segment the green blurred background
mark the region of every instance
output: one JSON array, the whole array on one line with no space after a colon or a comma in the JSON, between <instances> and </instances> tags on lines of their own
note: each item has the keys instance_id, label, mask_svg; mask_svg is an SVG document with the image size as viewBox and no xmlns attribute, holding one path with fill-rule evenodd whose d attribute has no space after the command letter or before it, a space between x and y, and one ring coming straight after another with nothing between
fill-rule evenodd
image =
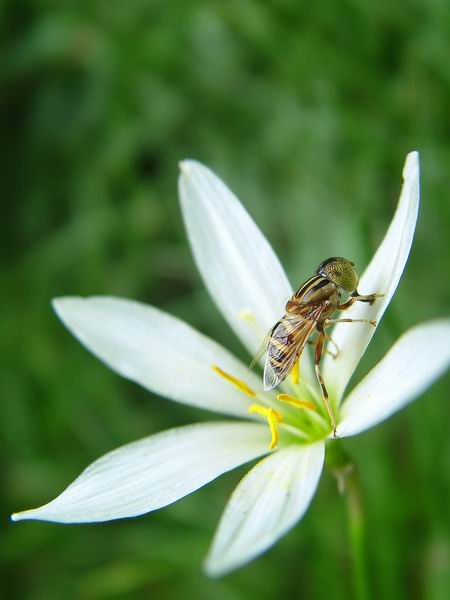
<instances>
[{"instance_id":1,"label":"green blurred background","mask_svg":"<svg viewBox=\"0 0 450 600\"><path fill-rule=\"evenodd\" d=\"M1 81L2 323L1 588L5 598L61 599L150 598L168 599L347 598L352 596L345 504L330 473L325 473L306 518L270 552L246 568L218 581L203 576L200 565L226 500L245 469L232 473L167 509L136 519L98 525L66 526L34 522L8 523L9 512L45 503L62 490L88 463L114 447L165 428L210 418L207 413L163 400L115 375L85 351L57 320L48 304L53 296L71 294L110 294L146 301L179 316L248 359L209 298L195 268L183 230L177 197L177 162L189 156L210 165L240 197L279 254L294 286L306 278L323 258L335 254L351 257L363 268L380 241L395 209L405 153L415 148L421 152L423 202L411 257L398 291L362 364L363 371L375 362L406 327L450 312L450 201L448 168L450 164L450 14L447 0L293 2L149 0L70 2L18 0L0 4ZM450 539L448 533L448 509L450 497L449 380L448 374L418 401L379 427L344 444L360 469L366 509L370 582L375 598L449 598Z\"/></svg>"}]
</instances>

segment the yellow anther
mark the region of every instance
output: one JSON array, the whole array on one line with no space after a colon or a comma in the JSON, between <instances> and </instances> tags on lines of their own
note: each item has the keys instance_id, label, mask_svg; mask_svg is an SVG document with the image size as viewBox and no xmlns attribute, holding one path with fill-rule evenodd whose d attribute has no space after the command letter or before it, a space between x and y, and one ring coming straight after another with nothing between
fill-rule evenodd
<instances>
[{"instance_id":1,"label":"yellow anther","mask_svg":"<svg viewBox=\"0 0 450 600\"><path fill-rule=\"evenodd\" d=\"M292 383L296 385L299 383L299 360L297 359L294 364L291 374Z\"/></svg>"},{"instance_id":2,"label":"yellow anther","mask_svg":"<svg viewBox=\"0 0 450 600\"><path fill-rule=\"evenodd\" d=\"M277 395L277 400L288 403L298 408L313 410L316 410L316 405L312 402L305 400L301 400L287 394L283 393Z\"/></svg>"},{"instance_id":3,"label":"yellow anther","mask_svg":"<svg viewBox=\"0 0 450 600\"><path fill-rule=\"evenodd\" d=\"M246 308L242 309L239 313L239 319L246 321L255 322L255 315L250 309Z\"/></svg>"},{"instance_id":4,"label":"yellow anther","mask_svg":"<svg viewBox=\"0 0 450 600\"><path fill-rule=\"evenodd\" d=\"M258 404L252 404L247 411L250 413L255 413L261 415L267 419L271 434L271 442L268 449L273 449L277 446L279 439L278 423L279 423L284 419L281 413L272 408L268 408Z\"/></svg>"},{"instance_id":5,"label":"yellow anther","mask_svg":"<svg viewBox=\"0 0 450 600\"><path fill-rule=\"evenodd\" d=\"M212 369L219 375L231 383L236 387L242 392L248 396L252 398L256 396L256 393L243 381L238 379L226 372L216 365L212 365Z\"/></svg>"}]
</instances>

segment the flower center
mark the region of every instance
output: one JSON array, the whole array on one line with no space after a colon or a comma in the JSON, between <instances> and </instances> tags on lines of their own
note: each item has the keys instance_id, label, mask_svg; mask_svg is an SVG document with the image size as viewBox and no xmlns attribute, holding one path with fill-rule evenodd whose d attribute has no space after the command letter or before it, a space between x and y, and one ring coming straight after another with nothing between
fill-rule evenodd
<instances>
[{"instance_id":1,"label":"flower center","mask_svg":"<svg viewBox=\"0 0 450 600\"><path fill-rule=\"evenodd\" d=\"M328 419L322 414L323 408L312 393L312 399L301 399L294 395L286 393L280 393L276 396L269 392L256 392L244 381L225 371L217 365L212 365L212 370L248 397L259 401L251 404L248 409L249 414L257 414L266 420L270 430L271 438L269 449L274 450L280 441L280 433L291 442L304 443L326 438L330 430ZM290 388L299 389L298 365L290 376ZM280 411L278 403L283 403L283 412Z\"/></svg>"}]
</instances>

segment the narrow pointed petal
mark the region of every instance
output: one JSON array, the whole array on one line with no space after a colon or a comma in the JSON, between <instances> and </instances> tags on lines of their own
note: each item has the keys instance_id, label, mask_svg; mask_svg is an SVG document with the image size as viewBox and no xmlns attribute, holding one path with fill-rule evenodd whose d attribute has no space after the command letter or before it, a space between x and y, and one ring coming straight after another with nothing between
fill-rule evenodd
<instances>
[{"instance_id":1,"label":"narrow pointed petal","mask_svg":"<svg viewBox=\"0 0 450 600\"><path fill-rule=\"evenodd\" d=\"M68 297L54 300L53 305L59 317L80 342L111 368L123 376L162 396L187 404L232 415L248 417L249 398L211 370L213 364L218 364L224 370L243 380L256 391L262 391L262 385L258 377L222 347L183 322L153 307L129 300L107 297Z\"/></svg>"},{"instance_id":2,"label":"narrow pointed petal","mask_svg":"<svg viewBox=\"0 0 450 600\"><path fill-rule=\"evenodd\" d=\"M198 162L187 160L182 163L179 184L180 201L186 228L198 268L213 299L231 327L253 357L268 331L284 313L285 304L293 292L279 261L270 245L237 198L215 174ZM303 371L308 368L305 357Z\"/></svg>"},{"instance_id":3,"label":"narrow pointed petal","mask_svg":"<svg viewBox=\"0 0 450 600\"><path fill-rule=\"evenodd\" d=\"M98 522L140 515L168 505L185 496L226 472L267 452L267 432L265 426L249 423L204 423L172 429L123 446L105 455L92 464L55 500L37 509L17 513L12 516L13 521L31 519L67 523Z\"/></svg>"},{"instance_id":4,"label":"narrow pointed petal","mask_svg":"<svg viewBox=\"0 0 450 600\"><path fill-rule=\"evenodd\" d=\"M417 219L419 203L419 160L417 152L411 152L407 157L403 172L404 182L398 206L389 228L375 255L361 278L358 289L361 294L384 293L384 297L376 300L373 305L357 302L348 310L341 314L343 318L376 320L378 324L396 289L405 266L410 251ZM375 328L365 324L354 324L340 323L333 329L332 336L340 351L339 356L335 359L327 355L324 361L324 374L333 394L339 401L355 369L374 333Z\"/></svg>"},{"instance_id":5,"label":"narrow pointed petal","mask_svg":"<svg viewBox=\"0 0 450 600\"><path fill-rule=\"evenodd\" d=\"M211 548L205 563L205 571L212 576L222 575L245 564L265 551L298 522L307 509L317 487L324 460L324 444L320 442L313 445L303 446L295 445L279 451L260 462L245 476L233 493L222 517Z\"/></svg>"},{"instance_id":6,"label":"narrow pointed petal","mask_svg":"<svg viewBox=\"0 0 450 600\"><path fill-rule=\"evenodd\" d=\"M422 394L450 365L450 318L428 322L413 328L403 335L383 358L356 387L342 405L341 420L337 430L338 436L345 437L355 435L379 423Z\"/></svg>"}]
</instances>

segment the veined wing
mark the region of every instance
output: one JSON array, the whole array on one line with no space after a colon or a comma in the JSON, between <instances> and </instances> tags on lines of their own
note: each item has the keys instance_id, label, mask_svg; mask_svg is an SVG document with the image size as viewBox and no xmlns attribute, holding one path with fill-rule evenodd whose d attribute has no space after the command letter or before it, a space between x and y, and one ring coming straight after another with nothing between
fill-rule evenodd
<instances>
[{"instance_id":1,"label":"veined wing","mask_svg":"<svg viewBox=\"0 0 450 600\"><path fill-rule=\"evenodd\" d=\"M325 305L321 304L316 306L306 305L304 309L295 313L287 313L275 326L272 331L268 345L263 378L265 391L270 391L284 381L292 369L296 360L301 354L316 325L325 309Z\"/></svg>"},{"instance_id":2,"label":"veined wing","mask_svg":"<svg viewBox=\"0 0 450 600\"><path fill-rule=\"evenodd\" d=\"M279 322L275 326L271 328L264 338L261 344L253 358L249 366L250 370L254 368L259 361L266 352L268 348L273 332L275 328Z\"/></svg>"}]
</instances>

